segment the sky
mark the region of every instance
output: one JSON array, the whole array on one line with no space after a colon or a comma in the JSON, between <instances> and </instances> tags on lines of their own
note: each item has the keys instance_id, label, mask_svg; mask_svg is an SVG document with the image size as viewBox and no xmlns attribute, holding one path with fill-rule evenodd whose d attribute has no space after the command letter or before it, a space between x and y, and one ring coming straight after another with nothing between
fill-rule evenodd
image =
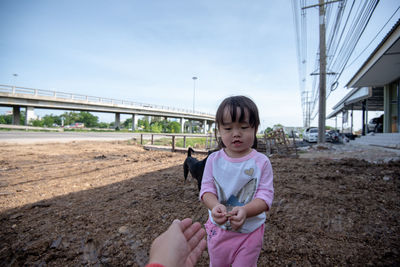
<instances>
[{"instance_id":1,"label":"sky","mask_svg":"<svg viewBox=\"0 0 400 267\"><path fill-rule=\"evenodd\" d=\"M10 85L117 99L182 108L191 110L195 98L195 110L214 114L219 104L224 98L234 95L245 95L253 99L259 108L262 129L279 123L285 126L302 126L303 122L296 51L295 31L290 0L215 1L207 0L198 1L158 0L138 1L78 0L0 0L0 84ZM354 54L354 59L371 42L367 48L341 77L338 89L331 94L327 101L327 115L331 112L334 105L349 92L345 85L400 17L399 11L379 35L375 36L399 5L398 0L381 0ZM318 27L311 31L309 43L318 46ZM114 118L114 114L97 114L101 121L111 122ZM307 10L309 18L315 17L317 27L318 8ZM36 112L44 114L59 114L49 110ZM329 119L326 125L335 126L335 121ZM318 115L311 125L318 125ZM316 0L308 0L309 4L317 4ZM315 57L316 51L309 53ZM5 108L1 108L0 113L4 113Z\"/></svg>"}]
</instances>

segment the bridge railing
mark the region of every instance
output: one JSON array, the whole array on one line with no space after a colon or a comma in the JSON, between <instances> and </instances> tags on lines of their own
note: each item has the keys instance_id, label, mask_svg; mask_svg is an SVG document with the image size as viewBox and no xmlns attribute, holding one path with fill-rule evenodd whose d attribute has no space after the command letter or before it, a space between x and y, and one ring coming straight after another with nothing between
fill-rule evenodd
<instances>
[{"instance_id":1,"label":"bridge railing","mask_svg":"<svg viewBox=\"0 0 400 267\"><path fill-rule=\"evenodd\" d=\"M153 109L173 111L191 114L203 115L214 116L213 114L202 112L195 111L167 106L136 102L131 101L100 97L69 93L62 92L56 91L23 87L7 85L0 84L0 92L8 93L13 95L18 94L23 94L27 95L36 96L52 97L60 99L82 101L93 103L100 103L105 104L120 105Z\"/></svg>"}]
</instances>

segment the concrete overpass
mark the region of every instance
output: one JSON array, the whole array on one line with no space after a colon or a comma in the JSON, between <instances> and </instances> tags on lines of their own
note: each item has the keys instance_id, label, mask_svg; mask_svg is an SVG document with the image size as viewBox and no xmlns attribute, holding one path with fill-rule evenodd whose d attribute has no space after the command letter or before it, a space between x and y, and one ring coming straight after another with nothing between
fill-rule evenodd
<instances>
[{"instance_id":1,"label":"concrete overpass","mask_svg":"<svg viewBox=\"0 0 400 267\"><path fill-rule=\"evenodd\" d=\"M202 126L204 133L209 129L214 122L215 115L201 112L194 112L189 110L165 106L151 104L147 104L129 101L98 97L76 94L14 86L6 85L0 85L0 106L13 107L13 124L19 124L20 118L20 108L26 108L25 126L29 124L30 119L34 118L34 108L95 112L115 113L115 127L120 127L120 114L132 114L133 130L137 129L137 121L139 115L156 117L175 118L180 120L181 128L181 132L184 133L184 125L187 120L191 126L194 121L198 121Z\"/></svg>"}]
</instances>

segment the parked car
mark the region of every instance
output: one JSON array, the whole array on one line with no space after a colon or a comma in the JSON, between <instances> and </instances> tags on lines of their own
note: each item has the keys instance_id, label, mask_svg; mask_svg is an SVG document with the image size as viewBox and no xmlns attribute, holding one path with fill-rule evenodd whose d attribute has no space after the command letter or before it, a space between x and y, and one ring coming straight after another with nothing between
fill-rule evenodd
<instances>
[{"instance_id":1,"label":"parked car","mask_svg":"<svg viewBox=\"0 0 400 267\"><path fill-rule=\"evenodd\" d=\"M308 128L303 132L303 141L312 142L317 142L318 140L318 128L312 127Z\"/></svg>"},{"instance_id":2,"label":"parked car","mask_svg":"<svg viewBox=\"0 0 400 267\"><path fill-rule=\"evenodd\" d=\"M296 131L291 131L289 132L288 133L288 137L291 138L299 138L299 133Z\"/></svg>"},{"instance_id":3,"label":"parked car","mask_svg":"<svg viewBox=\"0 0 400 267\"><path fill-rule=\"evenodd\" d=\"M85 128L84 123L72 123L71 125L67 125L63 128L74 128L72 129L79 128L84 128L84 126Z\"/></svg>"},{"instance_id":4,"label":"parked car","mask_svg":"<svg viewBox=\"0 0 400 267\"><path fill-rule=\"evenodd\" d=\"M383 119L384 115L382 114L380 117L372 118L367 125L367 128L368 132L382 133L383 131Z\"/></svg>"}]
</instances>

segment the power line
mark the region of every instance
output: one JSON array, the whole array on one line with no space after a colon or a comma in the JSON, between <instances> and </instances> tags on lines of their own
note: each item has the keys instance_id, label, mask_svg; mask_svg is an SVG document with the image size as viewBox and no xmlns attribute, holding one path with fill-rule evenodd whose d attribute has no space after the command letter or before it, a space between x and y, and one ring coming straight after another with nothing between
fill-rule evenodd
<instances>
[{"instance_id":1,"label":"power line","mask_svg":"<svg viewBox=\"0 0 400 267\"><path fill-rule=\"evenodd\" d=\"M350 58L354 50L366 28L376 7L380 0L376 1L368 1L364 2L364 6L359 9L358 15L354 18L351 29L349 29L347 33L347 37L344 41L335 59L332 63L330 68L335 70L338 73L329 79L329 84L331 85L337 82L340 77Z\"/></svg>"},{"instance_id":2,"label":"power line","mask_svg":"<svg viewBox=\"0 0 400 267\"><path fill-rule=\"evenodd\" d=\"M338 81L345 69L356 61L372 42L349 64L348 63L366 28L380 0L361 1L353 0L343 0L341 1L331 1L323 3L326 7L325 16L327 37L326 44L326 56L327 60L326 69L326 73L332 73L326 77L326 83L328 87L326 99L329 97L331 92L337 88ZM299 81L304 125L306 125L307 120L314 119L319 112L315 110L318 106L319 92L318 93L319 83L316 76L313 77L310 88L306 89L307 74L307 66L310 61L307 52L308 48L307 27L307 19L305 10L306 0L292 0L293 19L295 27ZM315 58L314 73L320 73L318 64L320 55L317 51ZM336 5L327 5L327 3L334 3L339 3ZM377 37L387 23L378 33ZM314 5L310 7L316 7L320 5ZM399 10L400 6L392 16Z\"/></svg>"},{"instance_id":3,"label":"power line","mask_svg":"<svg viewBox=\"0 0 400 267\"><path fill-rule=\"evenodd\" d=\"M347 65L346 69L356 62L356 61L367 49L373 42L374 41L375 41L378 36L387 25L389 22L394 16L400 8L400 5L394 12L391 16L381 28L378 32L372 39L369 43L356 57L351 63Z\"/></svg>"}]
</instances>

